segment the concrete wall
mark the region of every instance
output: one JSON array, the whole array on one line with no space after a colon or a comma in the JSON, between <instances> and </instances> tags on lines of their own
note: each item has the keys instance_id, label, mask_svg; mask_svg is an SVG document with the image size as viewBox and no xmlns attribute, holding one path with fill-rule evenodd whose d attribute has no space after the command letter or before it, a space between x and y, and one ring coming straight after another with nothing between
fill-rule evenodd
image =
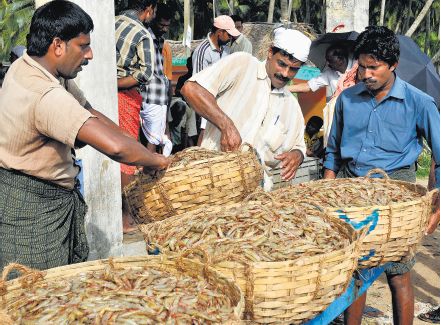
<instances>
[{"instance_id":1,"label":"concrete wall","mask_svg":"<svg viewBox=\"0 0 441 325\"><path fill-rule=\"evenodd\" d=\"M90 249L89 260L122 255L122 223L120 177L119 164L90 147L77 150L77 158L81 158L83 166L85 199L88 206L88 212L86 218L86 228ZM91 34L91 45L94 57L78 76L75 80L93 107L117 123L118 119L116 75L116 60L114 14L114 1L72 0L81 7L92 17L95 27ZM36 6L44 4L48 0L36 0Z\"/></svg>"},{"instance_id":2,"label":"concrete wall","mask_svg":"<svg viewBox=\"0 0 441 325\"><path fill-rule=\"evenodd\" d=\"M331 32L334 27L342 23L346 26L342 29L337 30L341 32L353 31L362 32L369 23L369 0L326 0L326 32Z\"/></svg>"}]
</instances>

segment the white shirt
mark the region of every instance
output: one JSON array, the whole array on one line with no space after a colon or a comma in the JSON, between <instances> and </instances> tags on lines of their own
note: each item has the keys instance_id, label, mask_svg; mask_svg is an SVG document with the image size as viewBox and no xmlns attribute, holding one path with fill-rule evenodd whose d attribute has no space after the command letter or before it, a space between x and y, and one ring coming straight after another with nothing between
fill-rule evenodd
<instances>
[{"instance_id":1,"label":"white shirt","mask_svg":"<svg viewBox=\"0 0 441 325\"><path fill-rule=\"evenodd\" d=\"M339 78L344 74L331 68L326 66L319 76L315 78L310 79L308 82L309 88L310 86L311 91L315 92L320 88L325 86L327 87L326 100L328 102L336 90ZM351 69L353 65L353 60L350 58L345 72Z\"/></svg>"},{"instance_id":2,"label":"white shirt","mask_svg":"<svg viewBox=\"0 0 441 325\"><path fill-rule=\"evenodd\" d=\"M211 93L216 99L217 103L224 113L231 119L241 135L242 141L251 144L258 152L266 170L276 167L281 161L274 159L276 155L293 150L298 148L306 157L306 149L304 141L304 121L301 109L296 98L284 87L280 89L271 89L271 83L265 68L266 61L261 62L256 58L245 52L239 52L230 55L190 78L189 81L195 81ZM220 150L220 143L221 131L215 126L208 122L201 146L208 149ZM265 172L265 189L269 189L273 184Z\"/></svg>"}]
</instances>

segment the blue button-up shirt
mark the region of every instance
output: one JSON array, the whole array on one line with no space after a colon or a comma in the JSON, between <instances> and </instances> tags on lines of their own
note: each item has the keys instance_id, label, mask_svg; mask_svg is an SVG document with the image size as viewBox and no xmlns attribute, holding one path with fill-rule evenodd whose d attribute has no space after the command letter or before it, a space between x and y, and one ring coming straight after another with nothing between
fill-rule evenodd
<instances>
[{"instance_id":1,"label":"blue button-up shirt","mask_svg":"<svg viewBox=\"0 0 441 325\"><path fill-rule=\"evenodd\" d=\"M423 148L422 137L426 139L432 151L436 166L435 170L436 184L439 189L440 125L440 115L433 98L397 77L394 84L387 95L379 102L370 93L362 82L342 92L336 102L334 115L326 152L325 168L338 172L343 164L347 164L350 171L359 176L364 176L371 168L380 168L390 173L398 169L415 163Z\"/></svg>"}]
</instances>

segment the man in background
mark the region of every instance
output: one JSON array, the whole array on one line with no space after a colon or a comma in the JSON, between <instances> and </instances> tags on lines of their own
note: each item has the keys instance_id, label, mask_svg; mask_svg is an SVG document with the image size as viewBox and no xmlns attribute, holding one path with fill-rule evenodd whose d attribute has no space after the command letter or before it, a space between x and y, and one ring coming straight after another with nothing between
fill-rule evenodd
<instances>
[{"instance_id":1,"label":"man in background","mask_svg":"<svg viewBox=\"0 0 441 325\"><path fill-rule=\"evenodd\" d=\"M288 88L291 92L314 92L323 87L327 87L326 100L328 102L336 90L338 81L342 75L352 67L354 61L349 56L349 52L347 48L344 44L334 43L326 51L326 66L318 77L310 79L309 82L290 85Z\"/></svg>"},{"instance_id":2,"label":"man in background","mask_svg":"<svg viewBox=\"0 0 441 325\"><path fill-rule=\"evenodd\" d=\"M241 33L240 35L236 37L232 37L232 41L230 47L230 53L241 52L246 52L250 54L254 54L252 52L253 50L251 41L243 34L243 19L238 15L231 15L233 16L229 16L233 19L236 29Z\"/></svg>"},{"instance_id":3,"label":"man in background","mask_svg":"<svg viewBox=\"0 0 441 325\"><path fill-rule=\"evenodd\" d=\"M141 87L141 93L143 98L142 109L140 113L142 122L143 135L147 138L149 151L155 152L158 145L162 146L162 153L167 156L171 154L172 144L170 140L166 135L166 126L167 110L169 102L170 82L164 73L164 60L162 54L164 42L164 34L168 32L170 26L171 16L171 11L165 4L158 4L156 16L148 30L151 36L154 46L154 60L153 73L151 79Z\"/></svg>"},{"instance_id":4,"label":"man in background","mask_svg":"<svg viewBox=\"0 0 441 325\"><path fill-rule=\"evenodd\" d=\"M154 63L154 45L151 35L143 24L151 21L155 15L157 0L134 0L129 2L129 9L116 17L116 30L115 34L116 40L118 100L119 126L128 135L137 140L139 139L140 121L140 112L143 99L140 93L140 87L148 83L151 79L153 75ZM125 164L121 164L121 187L123 188L131 182L137 169L136 166L130 166ZM123 198L123 230L125 233L136 230L133 219L128 210L124 197Z\"/></svg>"},{"instance_id":5,"label":"man in background","mask_svg":"<svg viewBox=\"0 0 441 325\"><path fill-rule=\"evenodd\" d=\"M237 37L241 34L236 28L233 19L226 15L222 15L215 18L210 33L208 33L207 38L196 47L192 56L192 63L193 69L192 76L199 72L223 58L224 58L230 54L230 50L228 46L233 37ZM203 138L207 121L204 118L200 118L200 132L198 142L199 146Z\"/></svg>"}]
</instances>

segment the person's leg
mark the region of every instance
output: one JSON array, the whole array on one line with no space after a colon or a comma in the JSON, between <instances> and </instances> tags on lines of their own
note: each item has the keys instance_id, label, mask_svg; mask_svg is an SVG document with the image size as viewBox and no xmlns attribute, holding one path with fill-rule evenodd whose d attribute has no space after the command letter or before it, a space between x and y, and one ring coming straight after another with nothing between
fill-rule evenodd
<instances>
[{"instance_id":1,"label":"person's leg","mask_svg":"<svg viewBox=\"0 0 441 325\"><path fill-rule=\"evenodd\" d=\"M364 312L364 308L366 303L367 292L366 292L362 295L356 300L345 310L344 315L344 324L349 325L357 325L361 324L363 312Z\"/></svg>"},{"instance_id":2,"label":"person's leg","mask_svg":"<svg viewBox=\"0 0 441 325\"><path fill-rule=\"evenodd\" d=\"M414 295L410 272L407 272L403 274L386 274L389 286L392 294L392 298L393 314L394 324L404 325L413 323L414 313Z\"/></svg>"},{"instance_id":3,"label":"person's leg","mask_svg":"<svg viewBox=\"0 0 441 325\"><path fill-rule=\"evenodd\" d=\"M122 195L122 216L123 230L123 234L129 233L134 231L137 230L136 223L133 217L130 212L124 195ZM135 176L130 174L128 174L121 172L121 190L132 181L134 180Z\"/></svg>"}]
</instances>

